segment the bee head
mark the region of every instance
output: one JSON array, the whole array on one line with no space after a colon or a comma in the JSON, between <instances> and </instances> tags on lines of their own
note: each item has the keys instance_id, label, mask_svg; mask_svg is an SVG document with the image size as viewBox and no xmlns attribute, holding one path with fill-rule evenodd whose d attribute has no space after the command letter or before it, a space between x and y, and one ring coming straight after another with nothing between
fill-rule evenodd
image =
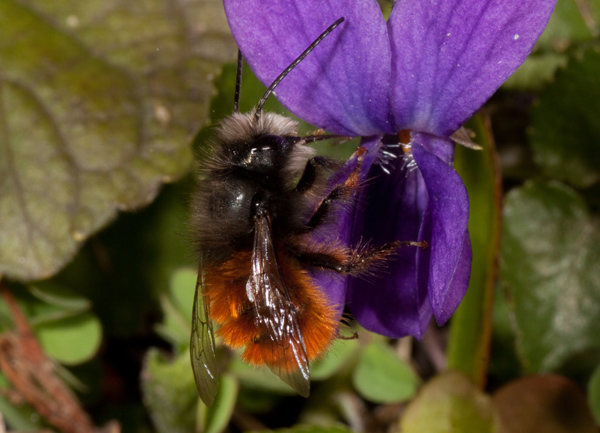
<instances>
[{"instance_id":1,"label":"bee head","mask_svg":"<svg viewBox=\"0 0 600 433\"><path fill-rule=\"evenodd\" d=\"M313 149L303 145L303 139L297 135L297 123L292 119L273 113L265 113L257 120L252 112L246 114L236 113L224 120L218 132L219 139L222 143L221 150L227 154L222 156L230 165L260 174L267 175L274 172L288 172L293 175L297 171L302 169L308 160L314 153Z\"/></svg>"},{"instance_id":2,"label":"bee head","mask_svg":"<svg viewBox=\"0 0 600 433\"><path fill-rule=\"evenodd\" d=\"M240 146L230 149L232 151L231 160L235 165L246 169L253 172L266 174L276 168L284 165L293 149L296 139L293 137L289 137L269 134L260 136Z\"/></svg>"}]
</instances>

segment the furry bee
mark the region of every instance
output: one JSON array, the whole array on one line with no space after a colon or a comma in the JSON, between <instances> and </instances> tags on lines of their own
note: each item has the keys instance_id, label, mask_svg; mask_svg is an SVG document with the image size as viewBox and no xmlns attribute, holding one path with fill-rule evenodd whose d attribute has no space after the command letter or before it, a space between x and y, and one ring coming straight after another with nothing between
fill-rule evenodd
<instances>
[{"instance_id":1,"label":"furry bee","mask_svg":"<svg viewBox=\"0 0 600 433\"><path fill-rule=\"evenodd\" d=\"M334 243L318 244L313 233L331 222L336 209L352 201L360 187L360 163L364 150L360 147L355 153L352 166L340 171L341 164L319 156L306 144L336 136L328 135L298 136L296 121L277 114L262 112L263 104L281 80L345 19L340 18L324 32L274 81L253 111L245 114L238 112L242 59L239 53L234 113L220 123L210 152L200 162L202 180L195 191L192 203L192 223L200 257L200 267L194 303L191 342L191 360L199 395L207 405L211 405L217 392L219 374L215 346L213 322L218 326L217 334L228 348L243 349L243 360L254 365L265 365L302 396L308 396L310 382L309 361L322 356L339 333L339 306L332 305L308 273L316 269L347 275L365 274L373 264L383 260L402 245L422 245L414 242L395 242L376 248L361 246L354 248ZM329 174L331 170L341 173L334 182Z\"/></svg>"}]
</instances>

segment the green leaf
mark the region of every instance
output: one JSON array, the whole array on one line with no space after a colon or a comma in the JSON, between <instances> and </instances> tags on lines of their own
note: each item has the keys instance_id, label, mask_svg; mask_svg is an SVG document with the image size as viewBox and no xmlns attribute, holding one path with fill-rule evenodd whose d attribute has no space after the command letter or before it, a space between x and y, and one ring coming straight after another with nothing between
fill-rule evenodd
<instances>
[{"instance_id":1,"label":"green leaf","mask_svg":"<svg viewBox=\"0 0 600 433\"><path fill-rule=\"evenodd\" d=\"M238 382L231 374L225 374L220 377L219 390L214 403L211 407L206 409L206 416L205 416L203 433L219 433L225 430L231 418L236 404L238 389Z\"/></svg>"},{"instance_id":2,"label":"green leaf","mask_svg":"<svg viewBox=\"0 0 600 433\"><path fill-rule=\"evenodd\" d=\"M171 181L186 172L191 162L190 136L208 120L208 104L212 93L211 78L223 62L230 61L235 52L220 2L204 0L179 3L150 0L132 5L116 0L66 1L58 2L5 0L0 3L0 212L0 272L12 279L26 281L50 277L71 259L82 241L113 219L119 210L137 209L153 200L163 182Z\"/></svg>"},{"instance_id":3,"label":"green leaf","mask_svg":"<svg viewBox=\"0 0 600 433\"><path fill-rule=\"evenodd\" d=\"M197 278L198 274L197 270L187 269L180 269L174 273L171 279L170 290L170 294L175 306L181 314L189 327L191 327L192 315L192 308Z\"/></svg>"},{"instance_id":4,"label":"green leaf","mask_svg":"<svg viewBox=\"0 0 600 433\"><path fill-rule=\"evenodd\" d=\"M600 366L598 366L592 375L589 381L588 386L588 400L590 408L595 419L598 424L600 424Z\"/></svg>"},{"instance_id":5,"label":"green leaf","mask_svg":"<svg viewBox=\"0 0 600 433\"><path fill-rule=\"evenodd\" d=\"M189 225L189 200L194 184L195 177L192 171L189 176L173 185L169 185L163 189L151 208L153 212L149 216L150 218L141 221L149 222L141 233L143 237L143 245L147 246L148 250L144 256L138 258L143 264L142 272L148 277L155 293L166 293L167 289L171 290L171 282L174 274L184 267L197 270L198 258L195 253ZM191 315L190 299L185 306L190 309L187 314ZM195 287L193 283L191 290Z\"/></svg>"},{"instance_id":6,"label":"green leaf","mask_svg":"<svg viewBox=\"0 0 600 433\"><path fill-rule=\"evenodd\" d=\"M558 0L554 11L546 28L542 34L532 53L510 78L504 83L503 87L510 88L539 88L545 84L551 82L557 70L567 64L569 51L577 51L577 47L584 46L588 42L594 41L600 33L600 3L595 0Z\"/></svg>"},{"instance_id":7,"label":"green leaf","mask_svg":"<svg viewBox=\"0 0 600 433\"><path fill-rule=\"evenodd\" d=\"M345 426L332 426L328 427L314 426L307 426L300 425L287 429L283 429L271 430L260 432L254 432L257 433L354 433Z\"/></svg>"},{"instance_id":8,"label":"green leaf","mask_svg":"<svg viewBox=\"0 0 600 433\"><path fill-rule=\"evenodd\" d=\"M461 176L467 188L470 203L469 230L473 255L472 268L468 291L452 319L448 347L448 368L460 370L469 376L474 383L481 387L485 384L490 346L494 292L497 274L497 259L500 247L501 191L497 155L490 129L489 118L480 113L472 118L466 126L475 133L474 141L483 147L483 151L474 151L461 146L456 146L455 167Z\"/></svg>"},{"instance_id":9,"label":"green leaf","mask_svg":"<svg viewBox=\"0 0 600 433\"><path fill-rule=\"evenodd\" d=\"M580 58L572 58L566 69L559 72L554 82L541 93L539 103L532 109L532 125L530 140L536 163L540 165L547 176L568 182L579 187L586 187L600 181L600 152L598 152L598 138L600 134L600 122L598 122L598 113L600 109L600 88L597 81L600 74L600 52L590 49Z\"/></svg>"},{"instance_id":10,"label":"green leaf","mask_svg":"<svg viewBox=\"0 0 600 433\"><path fill-rule=\"evenodd\" d=\"M518 348L522 364L527 372L549 372L570 366L572 372L587 374L600 362L600 335L597 322L600 315L600 235L597 226L590 218L586 205L576 192L557 182L548 183L528 182L524 186L509 193L505 201L501 275L505 286L511 295L518 340Z\"/></svg>"},{"instance_id":11,"label":"green leaf","mask_svg":"<svg viewBox=\"0 0 600 433\"><path fill-rule=\"evenodd\" d=\"M102 329L99 321L96 316L89 312L74 316L46 322L35 327L36 334L46 354L61 363L69 365L74 365L82 363L92 358L99 348L102 338Z\"/></svg>"},{"instance_id":12,"label":"green leaf","mask_svg":"<svg viewBox=\"0 0 600 433\"><path fill-rule=\"evenodd\" d=\"M407 400L415 394L419 381L418 377L407 363L399 358L396 354L385 342L376 341L369 344L362 353L352 377L353 383L359 394L368 400L378 403L389 403Z\"/></svg>"},{"instance_id":13,"label":"green leaf","mask_svg":"<svg viewBox=\"0 0 600 433\"><path fill-rule=\"evenodd\" d=\"M173 304L171 300L168 296L164 295L160 297L160 302L162 310L164 316L162 322L155 324L154 329L158 334L176 348L181 350L175 350L178 352L185 350L189 350L191 327L190 328L191 323L184 322L184 318L178 309Z\"/></svg>"},{"instance_id":14,"label":"green leaf","mask_svg":"<svg viewBox=\"0 0 600 433\"><path fill-rule=\"evenodd\" d=\"M101 319L106 333L126 338L134 334L147 333L149 322L155 322L161 315L159 302L163 296L168 296L172 274L178 269L197 266L191 252L190 243L185 235L186 229L183 203L188 191L185 182L178 182L173 185L167 185L152 204L140 212L123 214L111 226L92 238L69 265L56 277L57 281L76 289L92 301L94 310Z\"/></svg>"},{"instance_id":15,"label":"green leaf","mask_svg":"<svg viewBox=\"0 0 600 433\"><path fill-rule=\"evenodd\" d=\"M531 54L520 67L516 70L514 74L509 77L503 85L504 88L515 89L536 89L540 88L545 84L551 82L555 75L558 69L566 66L568 62L568 56L564 54L549 52L541 54Z\"/></svg>"},{"instance_id":16,"label":"green leaf","mask_svg":"<svg viewBox=\"0 0 600 433\"><path fill-rule=\"evenodd\" d=\"M316 361L311 364L310 375L311 373L311 380L324 380L329 378L341 369L349 360L354 355L358 352L359 346L358 339L346 340L336 339L323 358Z\"/></svg>"},{"instance_id":17,"label":"green leaf","mask_svg":"<svg viewBox=\"0 0 600 433\"><path fill-rule=\"evenodd\" d=\"M294 395L297 393L294 390L279 378L266 367L254 367L241 361L239 354L236 354L229 365L229 371L239 380L241 384L250 388L286 395Z\"/></svg>"},{"instance_id":18,"label":"green leaf","mask_svg":"<svg viewBox=\"0 0 600 433\"><path fill-rule=\"evenodd\" d=\"M16 405L7 398L1 395L0 396L0 413L4 417L4 421L14 429L20 431L38 431L41 427L41 417L29 407L25 405ZM0 374L1 379L5 378ZM6 387L2 383L4 390ZM0 429L4 426L0 425Z\"/></svg>"},{"instance_id":19,"label":"green leaf","mask_svg":"<svg viewBox=\"0 0 600 433\"><path fill-rule=\"evenodd\" d=\"M492 406L491 399L476 388L463 373L456 371L449 371L434 378L426 384L415 399L410 403L401 421L401 432L406 433L471 433L494 433L499 432L497 417Z\"/></svg>"},{"instance_id":20,"label":"green leaf","mask_svg":"<svg viewBox=\"0 0 600 433\"><path fill-rule=\"evenodd\" d=\"M594 0L558 0L555 7L553 14L545 30L541 36L538 44L541 48L562 51L574 44L579 44L593 40L600 34L600 3Z\"/></svg>"},{"instance_id":21,"label":"green leaf","mask_svg":"<svg viewBox=\"0 0 600 433\"><path fill-rule=\"evenodd\" d=\"M91 303L87 298L83 297L77 293L66 287L53 282L41 282L37 284L29 286L30 292L38 299L50 305L72 312L82 312L90 309Z\"/></svg>"},{"instance_id":22,"label":"green leaf","mask_svg":"<svg viewBox=\"0 0 600 433\"><path fill-rule=\"evenodd\" d=\"M54 282L37 283L35 287L26 287L16 284L11 285L10 289L27 321L32 328L44 351L49 357L63 364L71 366L77 365L87 361L95 355L101 344L103 331L99 320L95 314L89 310L91 303L68 287ZM15 329L12 313L5 302L0 302L0 321L4 330L11 331Z\"/></svg>"},{"instance_id":23,"label":"green leaf","mask_svg":"<svg viewBox=\"0 0 600 433\"><path fill-rule=\"evenodd\" d=\"M502 427L502 433L528 433L533 432L556 433L596 433L598 430L587 404L585 395L576 383L564 377L556 375L546 375L544 376L528 376L512 382L498 390L493 397L493 403L499 415Z\"/></svg>"},{"instance_id":24,"label":"green leaf","mask_svg":"<svg viewBox=\"0 0 600 433\"><path fill-rule=\"evenodd\" d=\"M187 433L195 431L196 421L196 410L198 403L198 397L190 362L189 353L184 353L170 362L157 349L152 349L147 352L142 373L142 386L143 400L149 412L155 427L159 433Z\"/></svg>"},{"instance_id":25,"label":"green leaf","mask_svg":"<svg viewBox=\"0 0 600 433\"><path fill-rule=\"evenodd\" d=\"M169 294L161 296L161 305L164 313L164 317L163 321L155 326L158 333L169 341L174 345L180 347L185 350L189 350L192 316L192 308L197 276L197 271L189 269L180 269L173 273L171 278Z\"/></svg>"}]
</instances>

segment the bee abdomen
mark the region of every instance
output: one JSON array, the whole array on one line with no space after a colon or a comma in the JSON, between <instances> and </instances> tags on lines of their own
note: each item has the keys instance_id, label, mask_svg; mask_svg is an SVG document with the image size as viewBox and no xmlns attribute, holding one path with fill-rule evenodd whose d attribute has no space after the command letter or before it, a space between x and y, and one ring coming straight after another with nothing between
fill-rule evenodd
<instances>
[{"instance_id":1,"label":"bee abdomen","mask_svg":"<svg viewBox=\"0 0 600 433\"><path fill-rule=\"evenodd\" d=\"M224 344L233 349L244 349L242 359L253 365L263 365L291 372L299 367L290 348L298 338L302 340L308 360L313 360L323 355L337 335L339 326L339 314L336 308L330 304L324 294L300 267L284 257L279 258L282 273L290 298L287 313L296 317L287 318L287 322L296 324L295 332L289 332L288 328L277 329L273 326L272 313L266 308L256 309L255 304L249 300L246 291L246 283L250 277L251 251L240 251L222 265L213 267L210 273L206 275L206 293L210 299L210 315L221 328L216 332L223 340Z\"/></svg>"}]
</instances>

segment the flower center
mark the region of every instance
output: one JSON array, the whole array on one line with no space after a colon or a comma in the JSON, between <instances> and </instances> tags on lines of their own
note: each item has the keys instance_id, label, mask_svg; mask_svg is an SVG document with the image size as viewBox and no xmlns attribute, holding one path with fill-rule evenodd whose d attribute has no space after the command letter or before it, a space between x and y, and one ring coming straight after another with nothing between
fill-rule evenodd
<instances>
[{"instance_id":1,"label":"flower center","mask_svg":"<svg viewBox=\"0 0 600 433\"><path fill-rule=\"evenodd\" d=\"M381 140L382 146L379 157L378 162L381 168L385 173L389 174L394 170L399 169L406 171L406 175L417 167L416 163L412 154L411 145L411 131L406 129L394 134L384 135ZM399 158L401 163L395 163Z\"/></svg>"}]
</instances>

